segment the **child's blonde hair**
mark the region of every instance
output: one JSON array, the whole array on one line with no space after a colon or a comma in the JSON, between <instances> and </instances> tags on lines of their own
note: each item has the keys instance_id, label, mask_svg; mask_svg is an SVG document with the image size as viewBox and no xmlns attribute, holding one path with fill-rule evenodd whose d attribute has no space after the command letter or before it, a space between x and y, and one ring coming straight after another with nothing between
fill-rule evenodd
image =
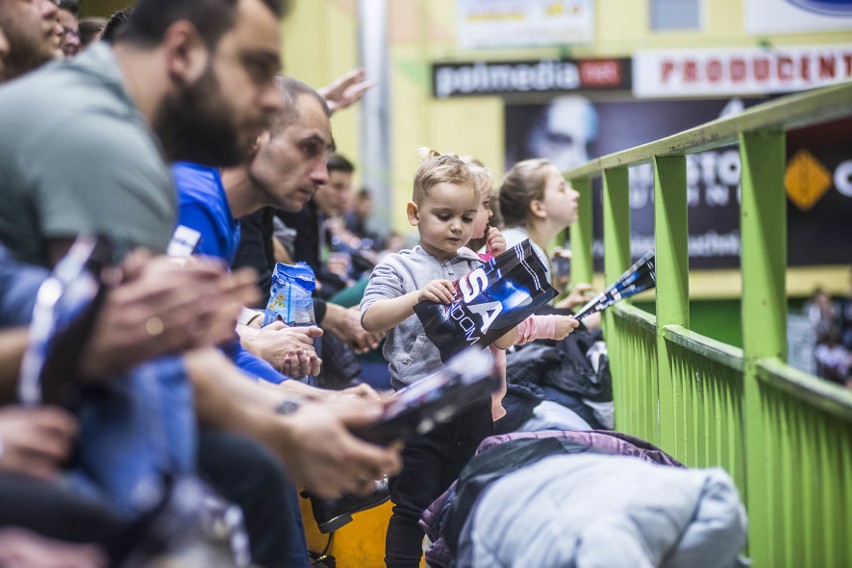
<instances>
[{"instance_id":1,"label":"child's blonde hair","mask_svg":"<svg viewBox=\"0 0 852 568\"><path fill-rule=\"evenodd\" d=\"M428 195L429 189L441 183L449 183L469 187L475 190L478 189L476 177L469 169L461 157L453 153L441 154L431 148L421 148L419 152L423 160L415 174L413 188L412 201L419 206Z\"/></svg>"},{"instance_id":2,"label":"child's blonde hair","mask_svg":"<svg viewBox=\"0 0 852 568\"><path fill-rule=\"evenodd\" d=\"M516 163L514 167L508 172L499 190L499 207L505 227L525 226L531 213L530 206L533 200L543 200L548 173L547 168L553 164L545 159L531 159Z\"/></svg>"},{"instance_id":3,"label":"child's blonde hair","mask_svg":"<svg viewBox=\"0 0 852 568\"><path fill-rule=\"evenodd\" d=\"M480 160L473 156L462 156L461 159L473 176L477 191L481 194L493 187L493 177L491 173Z\"/></svg>"}]
</instances>

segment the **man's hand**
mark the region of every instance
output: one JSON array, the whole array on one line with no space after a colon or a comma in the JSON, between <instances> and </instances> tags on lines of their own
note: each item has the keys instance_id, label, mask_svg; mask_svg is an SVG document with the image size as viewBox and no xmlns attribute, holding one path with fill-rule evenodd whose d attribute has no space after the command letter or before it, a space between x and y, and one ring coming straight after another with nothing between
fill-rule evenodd
<instances>
[{"instance_id":1,"label":"man's hand","mask_svg":"<svg viewBox=\"0 0 852 568\"><path fill-rule=\"evenodd\" d=\"M588 302L593 288L591 284L580 283L575 286L567 297L559 301L555 306L557 308L564 308L573 309L578 306L582 306Z\"/></svg>"},{"instance_id":2,"label":"man's hand","mask_svg":"<svg viewBox=\"0 0 852 568\"><path fill-rule=\"evenodd\" d=\"M327 102L332 112L343 109L359 101L363 96L366 91L377 84L373 81L367 80L364 69L358 68L350 71L338 78L328 85L319 89L318 92Z\"/></svg>"},{"instance_id":3,"label":"man's hand","mask_svg":"<svg viewBox=\"0 0 852 568\"><path fill-rule=\"evenodd\" d=\"M290 377L298 377L306 375L318 375L320 371L321 361L317 355L313 345L313 339L323 335L323 331L319 328L314 326L296 327L288 327L280 321L276 321L258 330L244 326L238 326L237 330L240 336L241 342L246 349L257 356L267 361L274 367Z\"/></svg>"},{"instance_id":4,"label":"man's hand","mask_svg":"<svg viewBox=\"0 0 852 568\"><path fill-rule=\"evenodd\" d=\"M387 475L397 473L402 465L398 447L384 448L359 440L350 432L349 428L366 425L380 418L383 408L380 403L352 397L341 397L328 400L305 403L296 413L278 418L284 428L275 437L280 455L285 462L287 471L295 484L303 486L319 497L328 498L336 497L345 492L361 495L367 494L373 490L373 481Z\"/></svg>"},{"instance_id":5,"label":"man's hand","mask_svg":"<svg viewBox=\"0 0 852 568\"><path fill-rule=\"evenodd\" d=\"M351 267L351 255L347 253L331 252L328 259L325 263L325 268L329 273L333 274L345 282L349 280L349 276Z\"/></svg>"},{"instance_id":6,"label":"man's hand","mask_svg":"<svg viewBox=\"0 0 852 568\"><path fill-rule=\"evenodd\" d=\"M69 456L78 431L74 418L62 409L52 407L28 408L17 406L10 406L0 409L0 470L8 471L41 478L52 479L58 476L62 464Z\"/></svg>"},{"instance_id":7,"label":"man's hand","mask_svg":"<svg viewBox=\"0 0 852 568\"><path fill-rule=\"evenodd\" d=\"M353 396L367 400L380 401L385 399L387 395L382 395L366 383L359 383L361 384L338 391L337 392L342 396Z\"/></svg>"},{"instance_id":8,"label":"man's hand","mask_svg":"<svg viewBox=\"0 0 852 568\"><path fill-rule=\"evenodd\" d=\"M275 411L285 400L304 397L312 388L295 381L286 381L277 387L247 380L220 351L212 349L195 351L187 356L186 366L196 391L195 402L200 423L247 435L263 443L280 458L292 480L297 484L310 488L317 496L332 497L344 492L365 493L372 490L371 480L400 471L399 448L384 448L367 443L352 435L350 429L379 419L383 411L383 403L354 396L338 395L303 403L295 413L278 415ZM280 387L289 383L301 384L301 392L287 391Z\"/></svg>"},{"instance_id":9,"label":"man's hand","mask_svg":"<svg viewBox=\"0 0 852 568\"><path fill-rule=\"evenodd\" d=\"M359 307L344 308L335 304L328 303L325 317L323 321L323 327L347 344L358 354L367 352L376 349L384 337L385 333L370 333L364 330L361 324Z\"/></svg>"},{"instance_id":10,"label":"man's hand","mask_svg":"<svg viewBox=\"0 0 852 568\"><path fill-rule=\"evenodd\" d=\"M418 297L418 301L430 301L438 303L449 304L452 302L455 294L455 289L451 281L443 279L434 280L426 284L420 291Z\"/></svg>"},{"instance_id":11,"label":"man's hand","mask_svg":"<svg viewBox=\"0 0 852 568\"><path fill-rule=\"evenodd\" d=\"M221 263L193 258L185 267L178 266L165 257L152 258L146 253L136 252L130 255L123 268L124 280L109 291L81 360L83 377L98 379L117 374L141 362L163 355L180 353L192 349L216 344L233 336L235 321L242 305L255 302L258 293L253 269L245 269L229 273Z\"/></svg>"}]
</instances>

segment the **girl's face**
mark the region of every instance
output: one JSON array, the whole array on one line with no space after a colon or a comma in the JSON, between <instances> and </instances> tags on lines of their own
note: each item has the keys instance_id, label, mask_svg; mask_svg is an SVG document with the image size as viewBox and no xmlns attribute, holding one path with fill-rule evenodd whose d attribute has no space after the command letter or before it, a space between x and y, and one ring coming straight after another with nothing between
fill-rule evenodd
<instances>
[{"instance_id":1,"label":"girl's face","mask_svg":"<svg viewBox=\"0 0 852 568\"><path fill-rule=\"evenodd\" d=\"M566 227L573 223L577 220L579 193L570 187L555 166L548 166L549 171L547 175L542 203L548 219L562 227Z\"/></svg>"},{"instance_id":2,"label":"girl's face","mask_svg":"<svg viewBox=\"0 0 852 568\"><path fill-rule=\"evenodd\" d=\"M472 238L475 239L483 238L485 235L485 231L489 221L493 214L493 212L490 207L490 203L492 196L492 188L490 184L485 189L480 192L480 202L474 222Z\"/></svg>"}]
</instances>

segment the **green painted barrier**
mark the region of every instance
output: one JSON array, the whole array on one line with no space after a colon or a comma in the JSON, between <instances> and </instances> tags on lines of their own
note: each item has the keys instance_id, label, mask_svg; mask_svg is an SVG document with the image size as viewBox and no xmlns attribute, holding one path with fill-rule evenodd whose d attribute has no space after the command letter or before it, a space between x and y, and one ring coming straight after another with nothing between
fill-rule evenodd
<instances>
[{"instance_id":1,"label":"green painted barrier","mask_svg":"<svg viewBox=\"0 0 852 568\"><path fill-rule=\"evenodd\" d=\"M564 174L581 195L580 219L571 229L574 281L592 281L592 178L603 177L604 261L605 281L611 281L630 265L629 244L628 167L650 162L655 169L656 316L623 302L605 313L604 326L613 374L617 429L652 441L691 467L723 466L737 483L749 513L748 553L757 568L838 567L852 565L852 392L786 366L786 268L785 131L852 116L852 82L779 99L651 143L595 159ZM689 329L686 181L686 155L734 143L738 144L741 158L742 350L697 334Z\"/></svg>"}]
</instances>

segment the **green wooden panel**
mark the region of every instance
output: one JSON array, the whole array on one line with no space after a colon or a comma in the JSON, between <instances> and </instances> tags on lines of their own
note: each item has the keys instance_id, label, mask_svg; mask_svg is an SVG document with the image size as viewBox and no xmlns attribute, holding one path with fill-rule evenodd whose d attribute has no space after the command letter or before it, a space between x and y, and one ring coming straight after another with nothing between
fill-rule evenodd
<instances>
[{"instance_id":1,"label":"green wooden panel","mask_svg":"<svg viewBox=\"0 0 852 568\"><path fill-rule=\"evenodd\" d=\"M708 337L703 336L681 326L675 325L669 325L662 330L663 336L666 340L689 350L705 359L728 367L741 374L743 370L743 353L741 349L726 344Z\"/></svg>"},{"instance_id":2,"label":"green wooden panel","mask_svg":"<svg viewBox=\"0 0 852 568\"><path fill-rule=\"evenodd\" d=\"M763 477L759 481L753 478L752 471L756 469L752 447L748 449L750 538L750 553L756 567L762 566L796 568L807 566L848 566L852 553L852 433L848 418L825 412L785 389L776 388L784 381L761 381L755 385L762 405L760 415L748 415L749 445L754 443L751 432L759 421L764 436L760 462Z\"/></svg>"},{"instance_id":3,"label":"green wooden panel","mask_svg":"<svg viewBox=\"0 0 852 568\"><path fill-rule=\"evenodd\" d=\"M743 296L742 317L745 360L768 357L786 358L786 300L785 281L787 244L786 233L786 200L784 187L785 157L785 140L783 132L742 134L740 148L742 165L741 242Z\"/></svg>"},{"instance_id":4,"label":"green wooden panel","mask_svg":"<svg viewBox=\"0 0 852 568\"><path fill-rule=\"evenodd\" d=\"M786 267L786 206L783 182L785 161L784 130L852 115L852 82L779 99L735 116L591 162L567 172L566 177L587 185L591 176L604 176L604 240L606 281L611 281L629 265L629 210L627 200L627 166L653 160L656 174L655 217L658 275L656 317L625 303L613 307L605 314L605 327L613 373L617 428L657 443L689 466L722 466L732 475L749 509L749 552L755 567L847 566L852 553L852 393L791 369L784 363L787 301L784 286ZM741 218L743 295L741 304L742 350L701 335L690 329L686 267L686 208L681 156L739 140L742 162L742 197Z\"/></svg>"},{"instance_id":5,"label":"green wooden panel","mask_svg":"<svg viewBox=\"0 0 852 568\"><path fill-rule=\"evenodd\" d=\"M651 315L628 304L620 304L612 309L613 315L618 321L618 329L620 349L613 353L610 349L610 363L622 371L614 375L614 401L617 414L617 429L659 445L659 400L656 377L658 370L656 327L655 318Z\"/></svg>"},{"instance_id":6,"label":"green wooden panel","mask_svg":"<svg viewBox=\"0 0 852 568\"><path fill-rule=\"evenodd\" d=\"M671 341L666 350L668 359L660 361L660 367L667 366L672 384L672 405L660 407L661 432L668 428L672 433L672 439L663 445L664 449L688 466L695 467L721 466L731 475L744 497L747 489L745 449L745 434L742 372L731 366L707 358L703 355Z\"/></svg>"},{"instance_id":7,"label":"green wooden panel","mask_svg":"<svg viewBox=\"0 0 852 568\"><path fill-rule=\"evenodd\" d=\"M578 220L570 228L570 238L572 255L571 272L572 283L590 283L593 279L594 272L592 248L593 238L592 232L593 222L593 202L592 181L589 177L572 180L571 185L579 194Z\"/></svg>"},{"instance_id":8,"label":"green wooden panel","mask_svg":"<svg viewBox=\"0 0 852 568\"><path fill-rule=\"evenodd\" d=\"M627 167L604 171L603 179L604 185L603 207L604 263L605 279L609 282L615 279L629 267L630 259L630 220L629 197L629 180ZM621 337L624 333L613 321L614 314L605 312L603 320L604 333L609 349L620 352ZM626 360L617 357L610 360L613 377L627 377L630 370ZM618 389L619 385L614 383L614 389Z\"/></svg>"},{"instance_id":9,"label":"green wooden panel","mask_svg":"<svg viewBox=\"0 0 852 568\"><path fill-rule=\"evenodd\" d=\"M796 398L807 402L816 409L852 423L852 391L837 385L792 368L776 359L757 360L756 368L757 378L764 383L771 384L775 388L786 392Z\"/></svg>"},{"instance_id":10,"label":"green wooden panel","mask_svg":"<svg viewBox=\"0 0 852 568\"><path fill-rule=\"evenodd\" d=\"M684 156L656 157L654 163L655 180L654 209L657 284L656 297L658 364L658 383L660 414L660 444L665 447L673 447L676 436L688 433L684 431L675 431L679 425L675 422L661 418L676 407L675 394L679 392L674 383L675 378L668 351L668 345L663 334L664 327L673 324L689 327L688 272L689 264L687 248L687 203L686 160Z\"/></svg>"},{"instance_id":11,"label":"green wooden panel","mask_svg":"<svg viewBox=\"0 0 852 568\"><path fill-rule=\"evenodd\" d=\"M791 514L791 501L778 498L789 489L787 472L776 472L778 484L771 483L773 473L769 467L770 455L788 453L786 413L778 413L778 423L767 421L762 389L758 383L756 363L758 359L772 357L784 360L786 347L786 299L784 278L786 266L786 205L783 181L785 161L785 146L783 132L768 133L749 133L741 135L740 151L742 164L741 247L743 288L742 321L745 365L744 372L746 409L748 509L757 521L750 526L749 551L758 566L780 566L777 547L782 543L783 519Z\"/></svg>"},{"instance_id":12,"label":"green wooden panel","mask_svg":"<svg viewBox=\"0 0 852 568\"><path fill-rule=\"evenodd\" d=\"M604 212L603 218L604 252L604 269L605 279L608 283L614 280L630 267L630 219L629 196L629 174L627 168L615 168L604 172L603 176L604 186L603 206Z\"/></svg>"}]
</instances>

